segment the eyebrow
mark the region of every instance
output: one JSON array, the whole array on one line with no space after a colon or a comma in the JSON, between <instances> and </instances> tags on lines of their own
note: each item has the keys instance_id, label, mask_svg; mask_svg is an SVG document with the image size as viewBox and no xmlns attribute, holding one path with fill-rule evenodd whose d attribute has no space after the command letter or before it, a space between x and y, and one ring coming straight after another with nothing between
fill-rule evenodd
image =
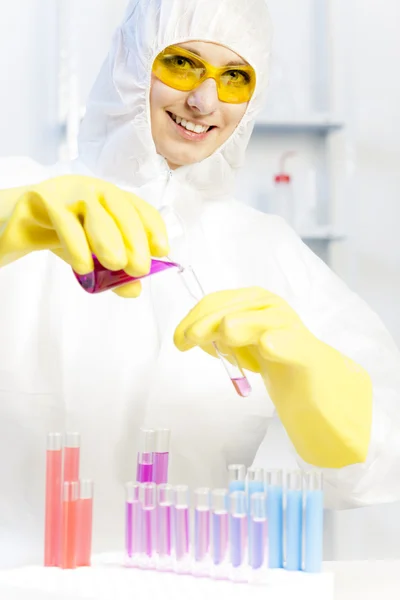
<instances>
[{"instance_id":1,"label":"eyebrow","mask_svg":"<svg viewBox=\"0 0 400 600\"><path fill-rule=\"evenodd\" d=\"M248 63L247 63L241 59L237 59L239 60L230 61L224 65L222 65L228 67L231 66L248 66ZM188 47L187 47L181 49L184 49L199 57L199 58L203 58L200 52L195 50L194 49L189 47Z\"/></svg>"}]
</instances>

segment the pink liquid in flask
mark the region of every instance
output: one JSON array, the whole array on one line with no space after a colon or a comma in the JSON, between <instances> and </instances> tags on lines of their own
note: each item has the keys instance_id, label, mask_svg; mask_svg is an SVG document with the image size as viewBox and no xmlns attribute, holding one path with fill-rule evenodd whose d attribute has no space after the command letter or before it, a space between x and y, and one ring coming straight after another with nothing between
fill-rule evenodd
<instances>
[{"instance_id":1,"label":"pink liquid in flask","mask_svg":"<svg viewBox=\"0 0 400 600\"><path fill-rule=\"evenodd\" d=\"M91 294L99 293L129 283L133 282L174 267L180 267L177 263L164 260L152 259L151 264L150 272L146 275L139 277L132 277L122 270L116 271L112 271L103 266L93 254L94 270L88 274L80 275L74 272L76 279L84 290Z\"/></svg>"}]
</instances>

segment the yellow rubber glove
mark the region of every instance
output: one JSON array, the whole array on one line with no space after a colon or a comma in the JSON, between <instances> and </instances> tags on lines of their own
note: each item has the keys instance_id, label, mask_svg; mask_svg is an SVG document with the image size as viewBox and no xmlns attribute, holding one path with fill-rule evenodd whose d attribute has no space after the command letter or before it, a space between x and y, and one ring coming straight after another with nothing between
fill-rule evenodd
<instances>
[{"instance_id":1,"label":"yellow rubber glove","mask_svg":"<svg viewBox=\"0 0 400 600\"><path fill-rule=\"evenodd\" d=\"M354 362L318 339L305 327L298 316L283 299L260 288L255 288L218 292L205 297L178 326L175 332L174 341L179 350L186 351L197 345L214 356L212 342L216 342L222 352L234 353L241 367L261 374L280 418L300 457L309 464L322 468L338 468L365 461L369 445L372 416L372 386L370 378L366 371Z\"/></svg>"},{"instance_id":2,"label":"yellow rubber glove","mask_svg":"<svg viewBox=\"0 0 400 600\"><path fill-rule=\"evenodd\" d=\"M52 251L63 259L80 275L93 271L92 251L102 265L113 271L124 269L130 276L141 276L149 273L151 257L164 257L169 252L166 228L159 212L138 197L122 190L110 183L84 176L64 175L46 181L37 185L0 191L0 266L10 263L34 251L47 249ZM126 297L137 297L141 290L141 282L133 282L114 290L118 295Z\"/></svg>"}]
</instances>

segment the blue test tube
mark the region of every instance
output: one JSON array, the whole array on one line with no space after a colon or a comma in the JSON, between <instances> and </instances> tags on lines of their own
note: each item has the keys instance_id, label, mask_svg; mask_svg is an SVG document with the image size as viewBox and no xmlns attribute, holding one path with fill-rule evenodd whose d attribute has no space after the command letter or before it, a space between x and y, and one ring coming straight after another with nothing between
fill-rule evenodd
<instances>
[{"instance_id":1,"label":"blue test tube","mask_svg":"<svg viewBox=\"0 0 400 600\"><path fill-rule=\"evenodd\" d=\"M233 568L238 570L245 562L247 543L247 537L248 521L246 501L246 493L243 491L238 491L230 495L229 544L230 542L230 561Z\"/></svg>"},{"instance_id":2,"label":"blue test tube","mask_svg":"<svg viewBox=\"0 0 400 600\"><path fill-rule=\"evenodd\" d=\"M321 472L310 472L305 475L305 531L304 554L304 570L308 572L319 572L322 570L323 548L323 476Z\"/></svg>"},{"instance_id":3,"label":"blue test tube","mask_svg":"<svg viewBox=\"0 0 400 600\"><path fill-rule=\"evenodd\" d=\"M245 465L239 464L233 464L228 466L228 476L229 482L228 480L229 492L231 494L237 491L245 491L245 481L246 469Z\"/></svg>"},{"instance_id":4,"label":"blue test tube","mask_svg":"<svg viewBox=\"0 0 400 600\"><path fill-rule=\"evenodd\" d=\"M269 470L266 475L267 510L268 532L268 542L269 568L283 568L283 474L282 470Z\"/></svg>"},{"instance_id":5,"label":"blue test tube","mask_svg":"<svg viewBox=\"0 0 400 600\"><path fill-rule=\"evenodd\" d=\"M255 570L259 569L264 566L265 555L267 539L267 516L266 495L262 493L254 493L251 498L250 536L249 543L249 563L251 568Z\"/></svg>"},{"instance_id":6,"label":"blue test tube","mask_svg":"<svg viewBox=\"0 0 400 600\"><path fill-rule=\"evenodd\" d=\"M303 502L302 479L302 473L299 471L293 471L286 474L286 499L285 522L285 569L293 571L300 571L302 567L302 540L303 518Z\"/></svg>"}]
</instances>

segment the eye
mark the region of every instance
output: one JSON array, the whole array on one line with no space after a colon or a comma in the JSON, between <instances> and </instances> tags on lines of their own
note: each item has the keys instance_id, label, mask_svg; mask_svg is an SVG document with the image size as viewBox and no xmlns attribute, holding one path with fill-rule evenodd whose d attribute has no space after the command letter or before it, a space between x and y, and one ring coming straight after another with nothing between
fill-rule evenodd
<instances>
[{"instance_id":1,"label":"eye","mask_svg":"<svg viewBox=\"0 0 400 600\"><path fill-rule=\"evenodd\" d=\"M188 58L183 56L177 55L166 55L164 58L164 62L166 65L168 67L175 70L181 71L193 69L195 66L193 62Z\"/></svg>"},{"instance_id":2,"label":"eye","mask_svg":"<svg viewBox=\"0 0 400 600\"><path fill-rule=\"evenodd\" d=\"M229 70L224 73L224 78L229 83L236 85L247 85L250 81L250 77L248 73L238 69L233 70Z\"/></svg>"}]
</instances>

